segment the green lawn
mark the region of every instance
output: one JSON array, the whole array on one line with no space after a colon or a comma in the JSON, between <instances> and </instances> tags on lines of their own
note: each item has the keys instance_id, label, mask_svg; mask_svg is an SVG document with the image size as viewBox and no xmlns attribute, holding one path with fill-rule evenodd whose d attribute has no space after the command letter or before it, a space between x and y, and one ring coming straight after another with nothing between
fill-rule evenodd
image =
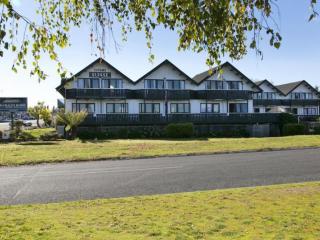
<instances>
[{"instance_id":1,"label":"green lawn","mask_svg":"<svg viewBox=\"0 0 320 240\"><path fill-rule=\"evenodd\" d=\"M38 205L0 206L0 239L88 239L131 239L252 239L260 240L269 239L320 239L320 182L285 185L200 192L110 199Z\"/></svg>"},{"instance_id":2,"label":"green lawn","mask_svg":"<svg viewBox=\"0 0 320 240\"><path fill-rule=\"evenodd\" d=\"M320 147L320 135L309 135L307 136L279 137L273 138L219 138L186 140L117 140L91 141L83 142L78 140L70 141L40 142L42 141L32 142L0 144L0 166L41 163L46 162L74 161L87 160L149 157L160 156L186 154L198 154L255 150L282 149L291 148L314 147Z\"/></svg>"}]
</instances>

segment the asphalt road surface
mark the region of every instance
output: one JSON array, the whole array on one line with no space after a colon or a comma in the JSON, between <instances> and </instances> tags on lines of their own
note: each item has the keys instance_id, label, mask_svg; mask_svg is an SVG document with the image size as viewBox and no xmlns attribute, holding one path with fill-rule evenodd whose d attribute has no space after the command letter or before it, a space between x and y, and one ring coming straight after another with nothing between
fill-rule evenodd
<instances>
[{"instance_id":1,"label":"asphalt road surface","mask_svg":"<svg viewBox=\"0 0 320 240\"><path fill-rule=\"evenodd\" d=\"M90 199L167 193L184 192L203 190L287 183L320 180L320 149L307 149L303 150L295 150L249 153L225 154L198 156L166 157L147 159L104 161L58 164L48 164L44 165L0 168L0 204L41 203L86 199Z\"/></svg>"}]
</instances>

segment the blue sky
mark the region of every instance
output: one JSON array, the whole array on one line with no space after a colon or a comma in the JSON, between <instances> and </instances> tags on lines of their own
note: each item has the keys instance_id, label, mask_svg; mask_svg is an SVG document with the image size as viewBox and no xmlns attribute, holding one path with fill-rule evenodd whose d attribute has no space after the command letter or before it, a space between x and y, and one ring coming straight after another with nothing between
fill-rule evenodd
<instances>
[{"instance_id":1,"label":"blue sky","mask_svg":"<svg viewBox=\"0 0 320 240\"><path fill-rule=\"evenodd\" d=\"M278 1L280 12L278 22L283 40L281 48L277 50L269 47L267 43L262 45L264 56L263 61L251 51L241 61L231 61L237 68L254 81L267 78L277 85L291 81L306 80L313 85L320 85L319 69L320 65L320 18L310 23L307 21L310 13L309 4L310 0L301 0L297 1L287 0ZM153 49L156 58L152 65L148 60L148 51L143 33L137 32L130 33L127 42L123 43L119 40L121 47L120 51L116 52L111 43L108 49L104 58L134 81L162 61L167 58L191 76L208 69L205 63L206 53L194 53L190 51L178 52L177 47L178 38L175 33L159 28L154 34ZM43 68L49 75L48 79L39 83L36 79L29 77L29 72L21 70L16 74L11 71L11 66L15 57L8 52L4 58L0 59L0 96L15 97L26 96L29 100L29 105L33 105L38 101L44 101L51 106L56 104L57 99L62 97L55 91L55 87L59 85L60 79L53 62L44 57L42 64ZM71 47L59 51L60 57L68 70L74 73L80 70L96 58L89 41L89 26L83 26L82 28L73 30L71 34ZM29 1L15 0L20 12L31 17L32 8ZM230 61L227 57L223 59Z\"/></svg>"}]
</instances>

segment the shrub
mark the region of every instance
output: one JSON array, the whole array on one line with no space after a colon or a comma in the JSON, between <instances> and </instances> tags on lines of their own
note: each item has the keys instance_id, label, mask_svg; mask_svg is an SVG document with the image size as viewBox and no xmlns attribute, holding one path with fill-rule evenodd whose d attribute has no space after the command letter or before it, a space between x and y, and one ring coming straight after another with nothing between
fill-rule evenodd
<instances>
[{"instance_id":1,"label":"shrub","mask_svg":"<svg viewBox=\"0 0 320 240\"><path fill-rule=\"evenodd\" d=\"M77 135L78 138L80 139L87 140L100 139L104 139L112 137L115 134L111 133L108 133L95 130L88 130L86 131L80 131Z\"/></svg>"},{"instance_id":2,"label":"shrub","mask_svg":"<svg viewBox=\"0 0 320 240\"><path fill-rule=\"evenodd\" d=\"M40 135L40 140L45 141L55 141L59 139L59 137L58 133L54 132L48 132L50 133L46 133L42 135Z\"/></svg>"},{"instance_id":3,"label":"shrub","mask_svg":"<svg viewBox=\"0 0 320 240\"><path fill-rule=\"evenodd\" d=\"M38 139L33 135L31 133L27 132L23 131L25 132L22 132L18 138L18 140L27 141L33 141Z\"/></svg>"},{"instance_id":4,"label":"shrub","mask_svg":"<svg viewBox=\"0 0 320 240\"><path fill-rule=\"evenodd\" d=\"M173 123L166 126L165 129L166 136L172 138L185 138L192 137L194 134L194 128L192 123L177 123L175 124Z\"/></svg>"},{"instance_id":5,"label":"shrub","mask_svg":"<svg viewBox=\"0 0 320 240\"><path fill-rule=\"evenodd\" d=\"M23 121L19 120L15 120L13 123L13 127L14 133L16 138L19 137L22 132L23 125Z\"/></svg>"},{"instance_id":6,"label":"shrub","mask_svg":"<svg viewBox=\"0 0 320 240\"><path fill-rule=\"evenodd\" d=\"M245 129L241 129L241 128L239 129L234 129L226 130L214 131L210 132L210 137L226 138L237 137L248 137L250 136L249 132Z\"/></svg>"},{"instance_id":7,"label":"shrub","mask_svg":"<svg viewBox=\"0 0 320 240\"><path fill-rule=\"evenodd\" d=\"M126 128L119 128L116 134L116 137L122 139L128 138L128 129Z\"/></svg>"},{"instance_id":8,"label":"shrub","mask_svg":"<svg viewBox=\"0 0 320 240\"><path fill-rule=\"evenodd\" d=\"M3 135L2 131L0 131L0 140L1 140Z\"/></svg>"},{"instance_id":9,"label":"shrub","mask_svg":"<svg viewBox=\"0 0 320 240\"><path fill-rule=\"evenodd\" d=\"M320 133L320 126L316 126L318 127L314 127L313 132L315 134L319 135Z\"/></svg>"},{"instance_id":10,"label":"shrub","mask_svg":"<svg viewBox=\"0 0 320 240\"><path fill-rule=\"evenodd\" d=\"M305 125L296 123L288 123L284 125L282 131L282 135L286 136L297 135L302 135L306 133L306 129Z\"/></svg>"},{"instance_id":11,"label":"shrub","mask_svg":"<svg viewBox=\"0 0 320 240\"><path fill-rule=\"evenodd\" d=\"M298 118L294 115L290 113L281 113L279 117L279 125L281 134L283 135L283 129L285 124L294 123L298 123Z\"/></svg>"}]
</instances>

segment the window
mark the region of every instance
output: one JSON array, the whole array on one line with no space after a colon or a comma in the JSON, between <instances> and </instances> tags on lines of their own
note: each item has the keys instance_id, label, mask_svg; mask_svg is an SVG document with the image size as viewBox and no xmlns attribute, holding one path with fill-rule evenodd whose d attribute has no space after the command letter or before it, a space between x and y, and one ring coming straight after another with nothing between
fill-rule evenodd
<instances>
[{"instance_id":1,"label":"window","mask_svg":"<svg viewBox=\"0 0 320 240\"><path fill-rule=\"evenodd\" d=\"M91 81L91 88L100 88L100 79L90 79Z\"/></svg>"},{"instance_id":2,"label":"window","mask_svg":"<svg viewBox=\"0 0 320 240\"><path fill-rule=\"evenodd\" d=\"M242 82L238 81L227 81L227 85L229 90L238 90L242 89Z\"/></svg>"},{"instance_id":3,"label":"window","mask_svg":"<svg viewBox=\"0 0 320 240\"><path fill-rule=\"evenodd\" d=\"M298 109L296 108L292 108L291 111L292 114L298 114Z\"/></svg>"},{"instance_id":4,"label":"window","mask_svg":"<svg viewBox=\"0 0 320 240\"><path fill-rule=\"evenodd\" d=\"M85 79L78 79L77 81L78 83L77 88L84 89L82 88L86 88L85 87L84 83Z\"/></svg>"},{"instance_id":5,"label":"window","mask_svg":"<svg viewBox=\"0 0 320 240\"><path fill-rule=\"evenodd\" d=\"M266 108L265 111L267 113L271 111L271 108Z\"/></svg>"},{"instance_id":6,"label":"window","mask_svg":"<svg viewBox=\"0 0 320 240\"><path fill-rule=\"evenodd\" d=\"M218 81L212 80L207 80L206 83L206 89L209 90L223 90L224 88L224 82L222 80Z\"/></svg>"},{"instance_id":7,"label":"window","mask_svg":"<svg viewBox=\"0 0 320 240\"><path fill-rule=\"evenodd\" d=\"M77 87L81 89L86 88L90 88L91 84L90 86L90 79L84 79L82 78L77 80L78 84Z\"/></svg>"},{"instance_id":8,"label":"window","mask_svg":"<svg viewBox=\"0 0 320 240\"><path fill-rule=\"evenodd\" d=\"M170 89L185 89L185 81L183 80L167 80L167 88Z\"/></svg>"},{"instance_id":9,"label":"window","mask_svg":"<svg viewBox=\"0 0 320 240\"><path fill-rule=\"evenodd\" d=\"M247 103L230 103L229 106L229 112L232 113L247 113L248 111L248 107Z\"/></svg>"},{"instance_id":10,"label":"window","mask_svg":"<svg viewBox=\"0 0 320 240\"><path fill-rule=\"evenodd\" d=\"M139 112L142 113L160 113L160 103L140 103L139 106Z\"/></svg>"},{"instance_id":11,"label":"window","mask_svg":"<svg viewBox=\"0 0 320 240\"><path fill-rule=\"evenodd\" d=\"M112 89L116 89L123 88L123 81L120 79L103 79L101 80L102 84L101 83L102 87L103 88Z\"/></svg>"},{"instance_id":12,"label":"window","mask_svg":"<svg viewBox=\"0 0 320 240\"><path fill-rule=\"evenodd\" d=\"M78 84L77 83L77 88L81 89L88 88L100 88L100 79L96 78L81 78L77 80Z\"/></svg>"},{"instance_id":13,"label":"window","mask_svg":"<svg viewBox=\"0 0 320 240\"><path fill-rule=\"evenodd\" d=\"M313 95L312 97L312 93L296 92L295 93L291 93L291 99L312 99Z\"/></svg>"},{"instance_id":14,"label":"window","mask_svg":"<svg viewBox=\"0 0 320 240\"><path fill-rule=\"evenodd\" d=\"M254 113L260 113L260 108L254 108Z\"/></svg>"},{"instance_id":15,"label":"window","mask_svg":"<svg viewBox=\"0 0 320 240\"><path fill-rule=\"evenodd\" d=\"M107 103L106 106L106 112L109 113L128 113L128 104L126 103Z\"/></svg>"},{"instance_id":16,"label":"window","mask_svg":"<svg viewBox=\"0 0 320 240\"><path fill-rule=\"evenodd\" d=\"M171 103L170 108L170 112L173 113L189 113L190 111L190 104L188 103Z\"/></svg>"},{"instance_id":17,"label":"window","mask_svg":"<svg viewBox=\"0 0 320 240\"><path fill-rule=\"evenodd\" d=\"M253 94L253 98L256 99L276 99L276 93L272 92L265 92L261 93L257 93Z\"/></svg>"},{"instance_id":18,"label":"window","mask_svg":"<svg viewBox=\"0 0 320 240\"><path fill-rule=\"evenodd\" d=\"M145 89L164 89L164 80L156 79L146 79L144 82Z\"/></svg>"},{"instance_id":19,"label":"window","mask_svg":"<svg viewBox=\"0 0 320 240\"><path fill-rule=\"evenodd\" d=\"M262 99L262 93L254 93L253 95L253 99Z\"/></svg>"},{"instance_id":20,"label":"window","mask_svg":"<svg viewBox=\"0 0 320 240\"><path fill-rule=\"evenodd\" d=\"M303 115L317 115L317 108L314 108L310 107L308 108L304 108L303 111Z\"/></svg>"},{"instance_id":21,"label":"window","mask_svg":"<svg viewBox=\"0 0 320 240\"><path fill-rule=\"evenodd\" d=\"M72 106L72 112L79 112L83 110L87 111L89 113L94 113L95 111L95 104L93 103L73 103Z\"/></svg>"},{"instance_id":22,"label":"window","mask_svg":"<svg viewBox=\"0 0 320 240\"><path fill-rule=\"evenodd\" d=\"M200 112L203 113L219 113L220 111L220 107L219 103L201 103L200 106Z\"/></svg>"}]
</instances>

